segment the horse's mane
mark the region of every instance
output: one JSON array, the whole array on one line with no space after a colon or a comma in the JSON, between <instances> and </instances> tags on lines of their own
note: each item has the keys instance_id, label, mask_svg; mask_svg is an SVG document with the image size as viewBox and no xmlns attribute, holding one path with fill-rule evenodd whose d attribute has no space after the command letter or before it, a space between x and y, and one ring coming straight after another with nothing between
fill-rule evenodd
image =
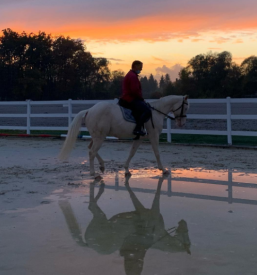
<instances>
[{"instance_id":1,"label":"horse's mane","mask_svg":"<svg viewBox=\"0 0 257 275\"><path fill-rule=\"evenodd\" d=\"M152 102L150 102L150 105L156 108L161 108L159 107L163 106L164 103L168 101L166 100L171 100L173 98L179 98L184 96L171 95L167 95L169 96L160 97L162 98L156 100Z\"/></svg>"}]
</instances>

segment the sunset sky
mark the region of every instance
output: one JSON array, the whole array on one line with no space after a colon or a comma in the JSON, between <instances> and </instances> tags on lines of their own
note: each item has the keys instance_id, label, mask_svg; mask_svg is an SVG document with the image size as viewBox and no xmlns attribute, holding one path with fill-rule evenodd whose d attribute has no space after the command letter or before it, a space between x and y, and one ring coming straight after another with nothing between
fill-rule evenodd
<instances>
[{"instance_id":1,"label":"sunset sky","mask_svg":"<svg viewBox=\"0 0 257 275\"><path fill-rule=\"evenodd\" d=\"M143 74L147 75L151 73L156 76L167 73L174 79L181 67L186 65L189 59L200 53L228 51L232 53L234 61L240 64L243 59L251 55L257 55L257 0L219 0L215 1L205 0L182 0L178 1L168 0L132 0L128 1L118 0L12 0L0 0L0 29L10 28L15 31L37 32L41 30L54 35L63 35L82 39L85 43L87 49L96 57L107 57L110 61L112 70L121 69L127 72L133 60L138 59L144 62Z\"/></svg>"}]
</instances>

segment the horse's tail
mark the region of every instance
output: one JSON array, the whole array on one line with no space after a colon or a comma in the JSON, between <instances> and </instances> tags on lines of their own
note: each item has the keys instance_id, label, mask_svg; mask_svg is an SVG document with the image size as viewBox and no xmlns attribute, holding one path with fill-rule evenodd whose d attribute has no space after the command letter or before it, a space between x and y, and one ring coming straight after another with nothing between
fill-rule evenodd
<instances>
[{"instance_id":1,"label":"horse's tail","mask_svg":"<svg viewBox=\"0 0 257 275\"><path fill-rule=\"evenodd\" d=\"M63 146L59 155L58 154L58 159L63 161L67 159L71 151L72 150L78 135L82 122L83 119L86 115L88 111L89 110L85 110L78 113L73 120L69 128L68 133Z\"/></svg>"}]
</instances>

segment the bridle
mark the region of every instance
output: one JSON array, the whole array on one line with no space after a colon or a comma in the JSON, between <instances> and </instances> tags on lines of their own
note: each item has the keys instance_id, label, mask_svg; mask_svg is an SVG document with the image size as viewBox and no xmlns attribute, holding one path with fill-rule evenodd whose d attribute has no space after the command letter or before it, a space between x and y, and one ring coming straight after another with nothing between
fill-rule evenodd
<instances>
[{"instance_id":1,"label":"bridle","mask_svg":"<svg viewBox=\"0 0 257 275\"><path fill-rule=\"evenodd\" d=\"M188 117L185 115L183 115L184 107L184 105L188 105L189 104L185 102L183 98L183 100L182 105L178 108L176 110L172 110L173 113L180 109L181 107L181 111L180 115L175 117L175 119L179 117L179 118Z\"/></svg>"},{"instance_id":2,"label":"bridle","mask_svg":"<svg viewBox=\"0 0 257 275\"><path fill-rule=\"evenodd\" d=\"M159 110L156 109L149 104L149 106L151 109L156 111L164 115L166 116L164 117L170 118L168 119L174 120L178 118L188 117L185 115L183 115L184 109L184 105L188 105L189 104L185 102L183 97L183 101L180 107L175 110L172 110L173 113L179 110L180 108L181 110L181 112L179 116L173 117L169 116L169 115L164 113Z\"/></svg>"}]
</instances>

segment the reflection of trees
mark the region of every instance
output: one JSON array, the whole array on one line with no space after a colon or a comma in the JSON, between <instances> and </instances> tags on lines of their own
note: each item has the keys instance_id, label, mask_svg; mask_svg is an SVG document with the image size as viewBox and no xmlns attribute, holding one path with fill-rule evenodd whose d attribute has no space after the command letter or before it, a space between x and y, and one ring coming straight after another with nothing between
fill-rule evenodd
<instances>
[{"instance_id":1,"label":"reflection of trees","mask_svg":"<svg viewBox=\"0 0 257 275\"><path fill-rule=\"evenodd\" d=\"M124 257L124 265L126 274L141 274L143 268L144 258L146 253L149 248L153 248L172 253L179 252L186 252L190 254L190 240L188 234L187 224L183 219L178 223L178 227L174 227L166 231L163 218L160 212L160 196L161 186L164 178L160 178L151 209L145 208L137 198L129 185L129 179L127 179L125 185L132 201L135 211L117 214L108 220L105 214L98 205L97 202L104 191L104 183L101 184L98 194L94 197L94 182L90 186L90 197L89 210L93 213L93 218L87 228L84 236L86 241L84 243L78 224L68 201L60 201L60 205L71 233L73 237L79 245L89 247L101 254L110 254L119 249L120 255Z\"/></svg>"}]
</instances>

